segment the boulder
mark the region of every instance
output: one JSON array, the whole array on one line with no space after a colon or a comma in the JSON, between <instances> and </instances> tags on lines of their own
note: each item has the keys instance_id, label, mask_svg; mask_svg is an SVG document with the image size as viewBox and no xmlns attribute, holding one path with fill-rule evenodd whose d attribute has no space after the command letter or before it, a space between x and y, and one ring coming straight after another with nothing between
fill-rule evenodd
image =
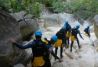
<instances>
[{"instance_id":1,"label":"boulder","mask_svg":"<svg viewBox=\"0 0 98 67\"><path fill-rule=\"evenodd\" d=\"M34 32L39 29L39 25L37 24L37 20L33 19L32 18L31 20L32 16L31 14L26 14L26 12L24 11L20 11L22 12L15 13L11 13L11 14L19 23L20 32L22 36L23 41L24 40L30 40L31 34L32 36ZM29 35L29 36L28 37L28 35Z\"/></svg>"},{"instance_id":2,"label":"boulder","mask_svg":"<svg viewBox=\"0 0 98 67\"><path fill-rule=\"evenodd\" d=\"M15 67L26 67L22 64L17 64L15 65L13 66Z\"/></svg>"},{"instance_id":3,"label":"boulder","mask_svg":"<svg viewBox=\"0 0 98 67\"><path fill-rule=\"evenodd\" d=\"M10 15L12 16L18 21L22 19L23 19L24 15L25 17L26 12L25 11L21 11L16 13L11 13Z\"/></svg>"},{"instance_id":4,"label":"boulder","mask_svg":"<svg viewBox=\"0 0 98 67\"><path fill-rule=\"evenodd\" d=\"M20 29L19 31L20 27L19 29L19 23L10 15L8 15L10 14L2 10L0 10L0 67L10 67L14 65L14 64L21 63L25 64L26 55L27 55L25 51L18 48L12 45L12 43L8 40L11 38L21 38Z\"/></svg>"},{"instance_id":5,"label":"boulder","mask_svg":"<svg viewBox=\"0 0 98 67\"><path fill-rule=\"evenodd\" d=\"M94 30L95 34L97 37L98 39L98 15L95 15L94 20Z\"/></svg>"},{"instance_id":6,"label":"boulder","mask_svg":"<svg viewBox=\"0 0 98 67\"><path fill-rule=\"evenodd\" d=\"M56 26L61 24L61 20L60 22L61 18L59 14L49 14L47 15L42 15L41 18L42 19L44 20L44 26L47 27Z\"/></svg>"},{"instance_id":7,"label":"boulder","mask_svg":"<svg viewBox=\"0 0 98 67\"><path fill-rule=\"evenodd\" d=\"M19 22L20 30L22 37L23 40L30 40L31 37L35 31L39 29L39 25L38 25L36 20L31 19L27 19L25 20L21 20L23 21Z\"/></svg>"}]
</instances>

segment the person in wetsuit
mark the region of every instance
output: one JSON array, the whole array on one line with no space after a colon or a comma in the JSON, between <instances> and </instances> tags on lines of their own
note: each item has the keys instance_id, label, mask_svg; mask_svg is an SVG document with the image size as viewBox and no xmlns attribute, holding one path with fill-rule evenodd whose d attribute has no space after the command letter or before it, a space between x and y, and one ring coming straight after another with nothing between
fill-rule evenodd
<instances>
[{"instance_id":1,"label":"person in wetsuit","mask_svg":"<svg viewBox=\"0 0 98 67\"><path fill-rule=\"evenodd\" d=\"M63 47L66 47L66 49L69 45L69 39L70 35L71 27L68 22L67 20L64 25L56 34L56 35L58 38L57 42L55 44L55 53L57 56L57 51L59 46L60 48L60 57L62 58L63 57L62 52L63 54Z\"/></svg>"},{"instance_id":2,"label":"person in wetsuit","mask_svg":"<svg viewBox=\"0 0 98 67\"><path fill-rule=\"evenodd\" d=\"M57 36L52 37L50 42L52 42L47 44L41 40L42 34L40 31L36 31L38 32L35 32L35 35L36 39L35 40L31 42L26 45L24 45L24 46L19 44L15 41L12 40L13 44L22 49L24 49L31 48L32 50L32 55L33 53L32 60L32 67L51 67L51 63L49 57L50 52L55 58L59 59L60 62L60 58L56 55L54 54L51 44L52 44L57 40L56 37ZM53 39L54 37L55 39L56 40Z\"/></svg>"},{"instance_id":3,"label":"person in wetsuit","mask_svg":"<svg viewBox=\"0 0 98 67\"><path fill-rule=\"evenodd\" d=\"M69 40L71 32L71 25L67 22L69 21L65 22L64 26L66 30L65 31L66 44L67 47L69 47Z\"/></svg>"},{"instance_id":4,"label":"person in wetsuit","mask_svg":"<svg viewBox=\"0 0 98 67\"><path fill-rule=\"evenodd\" d=\"M72 52L72 50L73 44L76 39L78 46L79 50L81 48L78 37L77 38L78 33L79 35L83 40L83 38L79 30L80 26L81 25L78 25L74 28L72 28L71 33L71 43L70 48L70 52Z\"/></svg>"},{"instance_id":5,"label":"person in wetsuit","mask_svg":"<svg viewBox=\"0 0 98 67\"><path fill-rule=\"evenodd\" d=\"M90 39L91 34L90 36L90 27L88 25L84 30L85 34L87 34L87 35Z\"/></svg>"}]
</instances>

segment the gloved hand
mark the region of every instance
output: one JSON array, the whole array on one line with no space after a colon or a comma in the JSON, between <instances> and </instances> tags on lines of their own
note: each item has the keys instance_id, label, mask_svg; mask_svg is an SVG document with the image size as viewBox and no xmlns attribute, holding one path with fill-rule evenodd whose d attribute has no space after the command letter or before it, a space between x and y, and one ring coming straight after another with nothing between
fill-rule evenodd
<instances>
[{"instance_id":1,"label":"gloved hand","mask_svg":"<svg viewBox=\"0 0 98 67\"><path fill-rule=\"evenodd\" d=\"M12 38L10 38L9 41L13 43L16 43L16 39Z\"/></svg>"}]
</instances>

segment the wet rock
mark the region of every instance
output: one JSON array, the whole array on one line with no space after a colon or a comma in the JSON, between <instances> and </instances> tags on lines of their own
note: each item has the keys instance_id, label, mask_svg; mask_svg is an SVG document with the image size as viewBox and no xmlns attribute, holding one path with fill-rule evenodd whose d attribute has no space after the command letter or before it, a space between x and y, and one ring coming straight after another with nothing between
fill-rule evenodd
<instances>
[{"instance_id":1,"label":"wet rock","mask_svg":"<svg viewBox=\"0 0 98 67\"><path fill-rule=\"evenodd\" d=\"M26 13L25 11L20 11L22 12L14 13L9 14L12 16L18 21L21 19L23 19L23 18Z\"/></svg>"},{"instance_id":2,"label":"wet rock","mask_svg":"<svg viewBox=\"0 0 98 67\"><path fill-rule=\"evenodd\" d=\"M17 64L15 65L13 66L15 67L26 67L22 64Z\"/></svg>"},{"instance_id":3,"label":"wet rock","mask_svg":"<svg viewBox=\"0 0 98 67\"><path fill-rule=\"evenodd\" d=\"M56 26L61 25L64 21L65 19L66 21L65 17L63 18L62 19L62 15L64 16L66 15L61 14L48 14L46 15L42 15L41 18L42 20L43 18L45 27Z\"/></svg>"},{"instance_id":4,"label":"wet rock","mask_svg":"<svg viewBox=\"0 0 98 67\"><path fill-rule=\"evenodd\" d=\"M97 37L98 39L98 16L97 14L94 18L94 30L95 34Z\"/></svg>"},{"instance_id":5,"label":"wet rock","mask_svg":"<svg viewBox=\"0 0 98 67\"><path fill-rule=\"evenodd\" d=\"M25 40L30 40L31 34L32 36L34 32L39 29L39 25L37 24L37 20L31 19L32 17L32 15L28 14L27 15L25 11L20 11L22 12L15 13L11 14L13 13L10 14L19 22L20 32L22 36L22 39ZM28 37L28 35L29 35L29 36Z\"/></svg>"},{"instance_id":6,"label":"wet rock","mask_svg":"<svg viewBox=\"0 0 98 67\"><path fill-rule=\"evenodd\" d=\"M36 20L30 19L26 19L25 21L21 21L19 24L20 27L20 31L22 35L22 39L25 40L30 40L31 36L31 34L32 36L34 32L39 29L39 27ZM28 35L29 35L29 36L28 37Z\"/></svg>"},{"instance_id":7,"label":"wet rock","mask_svg":"<svg viewBox=\"0 0 98 67\"><path fill-rule=\"evenodd\" d=\"M8 40L11 38L21 38L20 29L19 31L20 27L19 29L19 23L10 15L6 12L1 10L0 11L0 67L10 67L14 65L14 64L21 63L25 64L26 55L27 55L25 51L17 48L18 47L13 46L11 42Z\"/></svg>"}]
</instances>

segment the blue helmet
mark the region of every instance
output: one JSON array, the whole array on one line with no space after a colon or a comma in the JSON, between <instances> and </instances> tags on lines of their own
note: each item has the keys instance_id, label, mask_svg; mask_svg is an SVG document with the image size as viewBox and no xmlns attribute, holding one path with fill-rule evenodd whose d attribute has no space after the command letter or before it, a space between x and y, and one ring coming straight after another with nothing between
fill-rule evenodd
<instances>
[{"instance_id":1,"label":"blue helmet","mask_svg":"<svg viewBox=\"0 0 98 67\"><path fill-rule=\"evenodd\" d=\"M51 37L51 41L52 39L55 43L58 39L59 38L55 35Z\"/></svg>"},{"instance_id":2,"label":"blue helmet","mask_svg":"<svg viewBox=\"0 0 98 67\"><path fill-rule=\"evenodd\" d=\"M35 36L42 36L42 32L38 31L36 33L35 31Z\"/></svg>"},{"instance_id":3,"label":"blue helmet","mask_svg":"<svg viewBox=\"0 0 98 67\"><path fill-rule=\"evenodd\" d=\"M65 21L63 28L66 29L67 25L69 25L68 22L69 21Z\"/></svg>"}]
</instances>

